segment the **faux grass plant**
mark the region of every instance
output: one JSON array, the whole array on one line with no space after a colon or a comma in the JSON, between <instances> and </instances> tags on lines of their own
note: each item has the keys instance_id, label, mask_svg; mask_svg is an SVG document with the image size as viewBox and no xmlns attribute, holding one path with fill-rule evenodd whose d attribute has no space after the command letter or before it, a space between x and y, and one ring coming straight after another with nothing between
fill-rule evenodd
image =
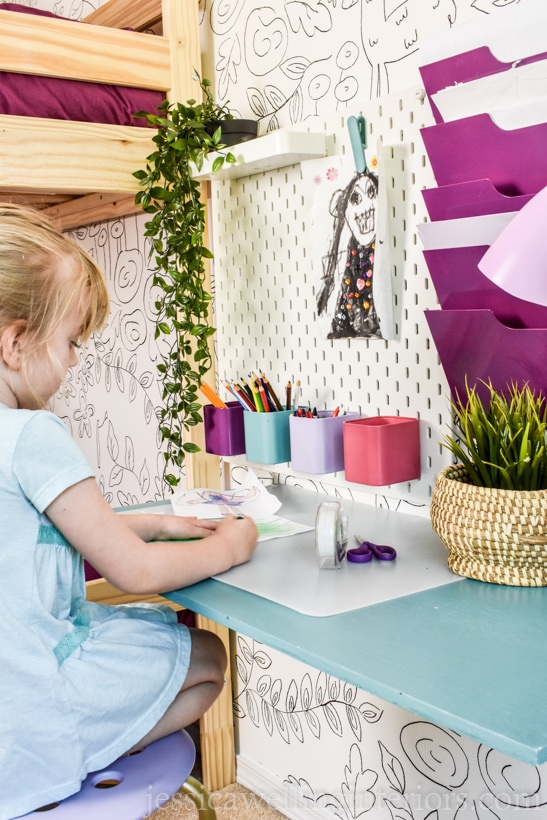
<instances>
[{"instance_id":1,"label":"faux grass plant","mask_svg":"<svg viewBox=\"0 0 547 820\"><path fill-rule=\"evenodd\" d=\"M520 386L512 384L504 394L494 390L491 384L486 384L489 391L489 402L484 403L474 387L467 389L465 402L450 402L453 411L454 434L445 436L442 445L451 451L468 472L471 482L477 486L509 490L534 490L547 489L547 459L546 448L547 402L541 394L535 394L528 385Z\"/></svg>"}]
</instances>

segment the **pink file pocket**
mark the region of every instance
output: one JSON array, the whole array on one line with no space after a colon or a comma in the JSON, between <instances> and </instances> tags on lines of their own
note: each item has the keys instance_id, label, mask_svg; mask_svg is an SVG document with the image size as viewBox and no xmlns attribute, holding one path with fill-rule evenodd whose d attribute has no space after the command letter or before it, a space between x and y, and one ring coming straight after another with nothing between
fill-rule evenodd
<instances>
[{"instance_id":1,"label":"pink file pocket","mask_svg":"<svg viewBox=\"0 0 547 820\"><path fill-rule=\"evenodd\" d=\"M426 92L429 99L434 117L437 123L443 122L442 116L432 99L433 95L442 90L456 84L470 82L491 75L511 70L514 65L514 61L502 62L496 58L488 46L484 45L429 64L420 66L419 69ZM520 58L518 62L520 66L545 59L547 54L543 53Z\"/></svg>"},{"instance_id":2,"label":"pink file pocket","mask_svg":"<svg viewBox=\"0 0 547 820\"><path fill-rule=\"evenodd\" d=\"M337 472L343 470L344 466L343 433L343 423L352 418L357 418L358 414L350 413L333 417L331 411L319 411L318 417L311 418L299 417L295 415L290 416L290 431L291 467L296 470L316 474L323 474Z\"/></svg>"},{"instance_id":3,"label":"pink file pocket","mask_svg":"<svg viewBox=\"0 0 547 820\"><path fill-rule=\"evenodd\" d=\"M432 221L439 221L471 217L499 213L515 212L519 210L532 198L533 194L507 196L499 192L488 179L479 179L428 189L421 190L429 216Z\"/></svg>"},{"instance_id":4,"label":"pink file pocket","mask_svg":"<svg viewBox=\"0 0 547 820\"><path fill-rule=\"evenodd\" d=\"M489 246L475 246L471 247L446 248L426 250L422 251L442 310L471 310L482 309L491 310L496 318L506 326L516 328L536 328L547 327L547 307L518 298L503 290L486 277L478 267Z\"/></svg>"},{"instance_id":5,"label":"pink file pocket","mask_svg":"<svg viewBox=\"0 0 547 820\"><path fill-rule=\"evenodd\" d=\"M421 133L437 184L441 186L459 183L470 180L489 179L497 190L506 195L534 194L547 185L547 122L518 129L504 130L497 127L488 114L481 114L475 116L423 128Z\"/></svg>"},{"instance_id":6,"label":"pink file pocket","mask_svg":"<svg viewBox=\"0 0 547 820\"><path fill-rule=\"evenodd\" d=\"M395 416L378 416L351 420L345 423L343 429L345 472L346 480L373 486L383 486L417 479L421 476L419 423L419 419Z\"/></svg>"},{"instance_id":7,"label":"pink file pocket","mask_svg":"<svg viewBox=\"0 0 547 820\"><path fill-rule=\"evenodd\" d=\"M244 422L243 417L244 411L239 402L228 402L226 408L218 408L206 403L203 408L205 443L205 449L207 453L222 456L229 456L245 454Z\"/></svg>"},{"instance_id":8,"label":"pink file pocket","mask_svg":"<svg viewBox=\"0 0 547 820\"><path fill-rule=\"evenodd\" d=\"M466 380L470 387L475 386L481 398L488 400L489 392L482 382L491 382L495 390L504 391L513 381L522 384L526 381L532 390L547 395L547 327L529 328L510 328L498 320L491 310L450 310L425 311L425 315L453 396L465 396Z\"/></svg>"}]
</instances>

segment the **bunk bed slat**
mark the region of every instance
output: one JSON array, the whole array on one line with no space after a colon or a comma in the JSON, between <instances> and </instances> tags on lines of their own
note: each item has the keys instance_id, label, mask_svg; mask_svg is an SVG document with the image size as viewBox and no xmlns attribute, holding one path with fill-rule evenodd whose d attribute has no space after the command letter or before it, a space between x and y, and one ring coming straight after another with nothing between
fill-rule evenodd
<instances>
[{"instance_id":1,"label":"bunk bed slat","mask_svg":"<svg viewBox=\"0 0 547 820\"><path fill-rule=\"evenodd\" d=\"M23 13L0 10L0 70L105 83L167 91L171 88L170 47L168 38L136 32L123 31L85 24L80 22L40 17L40 25L36 26L36 18Z\"/></svg>"},{"instance_id":2,"label":"bunk bed slat","mask_svg":"<svg viewBox=\"0 0 547 820\"><path fill-rule=\"evenodd\" d=\"M132 175L136 169L146 167L146 157L154 151L153 130L122 126L10 116L0 116L0 191L49 192L79 194L92 192L134 193L139 190L138 182Z\"/></svg>"},{"instance_id":3,"label":"bunk bed slat","mask_svg":"<svg viewBox=\"0 0 547 820\"><path fill-rule=\"evenodd\" d=\"M161 0L122 0L109 0L84 18L84 22L115 28L122 28L127 27L139 30L150 28L162 20Z\"/></svg>"}]
</instances>

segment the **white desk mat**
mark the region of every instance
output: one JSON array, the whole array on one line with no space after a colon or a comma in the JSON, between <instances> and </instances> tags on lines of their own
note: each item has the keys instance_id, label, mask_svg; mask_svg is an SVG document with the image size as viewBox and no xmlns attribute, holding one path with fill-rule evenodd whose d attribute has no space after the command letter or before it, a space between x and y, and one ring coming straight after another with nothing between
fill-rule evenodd
<instances>
[{"instance_id":1,"label":"white desk mat","mask_svg":"<svg viewBox=\"0 0 547 820\"><path fill-rule=\"evenodd\" d=\"M353 536L357 534L378 544L389 544L397 549L397 559L393 562L380 562L375 559L369 564L352 564L344 560L340 569L319 569L315 559L315 535L313 531L286 538L275 539L259 543L250 562L215 576L216 580L255 594L307 615L316 616L330 616L457 581L463 580L448 569L446 549L433 531L429 519L340 500L348 519L349 547L356 546ZM283 503L277 515L314 526L317 507L327 497L293 487L280 486L271 490Z\"/></svg>"}]
</instances>

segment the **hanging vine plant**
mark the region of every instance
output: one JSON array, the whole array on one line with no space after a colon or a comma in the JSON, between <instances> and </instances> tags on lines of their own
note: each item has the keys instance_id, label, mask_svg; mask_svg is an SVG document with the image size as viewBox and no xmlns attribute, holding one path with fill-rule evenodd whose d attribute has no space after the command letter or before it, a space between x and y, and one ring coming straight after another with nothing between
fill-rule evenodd
<instances>
[{"instance_id":1,"label":"hanging vine plant","mask_svg":"<svg viewBox=\"0 0 547 820\"><path fill-rule=\"evenodd\" d=\"M141 111L134 116L143 117L158 131L153 140L157 149L147 158L147 167L134 173L142 188L135 200L151 218L145 225L145 235L151 239L150 257L154 264L153 284L160 291L155 303L156 317L155 338L164 337L167 346L157 367L162 390L162 405L159 416L164 462L164 481L173 488L180 480L169 468L182 468L186 454L201 450L196 444L184 441L184 431L202 422L201 407L197 392L203 378L212 366L209 340L216 330L209 323L211 296L205 289L205 260L214 256L204 244L205 208L200 198L200 183L192 176L192 165L201 170L210 151L220 152L212 164L212 172L220 170L225 163L235 163L235 156L223 150L220 122L233 118L226 105L220 106L213 101L210 81L197 76L203 93L203 101L188 100L186 104L163 102L157 115Z\"/></svg>"}]
</instances>

